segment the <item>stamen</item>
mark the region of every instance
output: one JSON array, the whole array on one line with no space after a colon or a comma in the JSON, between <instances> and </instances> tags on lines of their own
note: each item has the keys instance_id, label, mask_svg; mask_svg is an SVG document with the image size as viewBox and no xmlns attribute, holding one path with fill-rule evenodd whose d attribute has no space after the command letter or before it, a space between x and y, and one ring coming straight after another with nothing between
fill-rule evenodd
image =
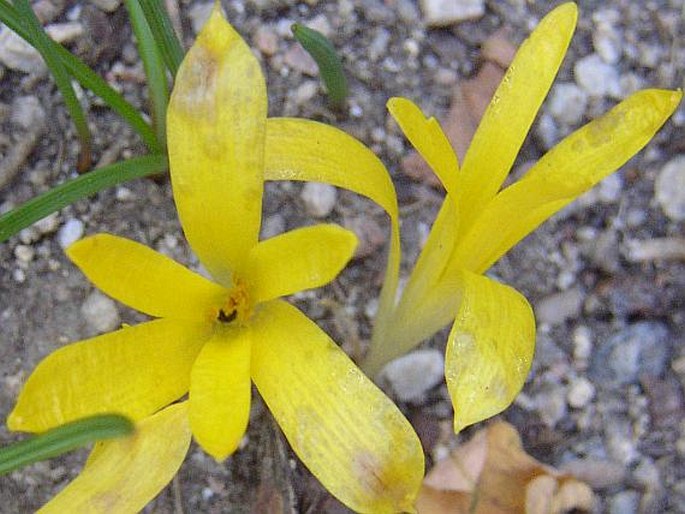
<instances>
[{"instance_id":1,"label":"stamen","mask_svg":"<svg viewBox=\"0 0 685 514\"><path fill-rule=\"evenodd\" d=\"M237 311L236 309L232 310L228 315L223 309L220 309L217 318L217 320L223 323L230 323L236 319L237 315Z\"/></svg>"}]
</instances>

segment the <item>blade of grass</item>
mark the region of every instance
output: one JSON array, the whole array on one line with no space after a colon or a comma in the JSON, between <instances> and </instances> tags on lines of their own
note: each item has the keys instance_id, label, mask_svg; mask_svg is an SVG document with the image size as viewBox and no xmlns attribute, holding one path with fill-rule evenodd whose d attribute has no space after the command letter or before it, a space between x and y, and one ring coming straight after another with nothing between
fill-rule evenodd
<instances>
[{"instance_id":1,"label":"blade of grass","mask_svg":"<svg viewBox=\"0 0 685 514\"><path fill-rule=\"evenodd\" d=\"M166 69L159 50L155 41L140 4L138 0L124 0L136 39L139 52L146 74L152 114L153 125L158 141L162 147L166 149L166 112L169 96Z\"/></svg>"},{"instance_id":2,"label":"blade of grass","mask_svg":"<svg viewBox=\"0 0 685 514\"><path fill-rule=\"evenodd\" d=\"M16 469L33 463L51 458L96 441L129 435L135 430L133 423L124 416L107 414L94 416L69 423L19 442L0 448L0 476Z\"/></svg>"},{"instance_id":3,"label":"blade of grass","mask_svg":"<svg viewBox=\"0 0 685 514\"><path fill-rule=\"evenodd\" d=\"M46 33L32 9L28 0L15 0L14 4L17 11L21 16L26 30L31 39L31 43L42 56L53 77L73 121L81 147L81 151L77 168L79 172L83 172L91 167L91 136L85 115L72 86L70 77L65 68L53 45L52 41Z\"/></svg>"},{"instance_id":4,"label":"blade of grass","mask_svg":"<svg viewBox=\"0 0 685 514\"><path fill-rule=\"evenodd\" d=\"M41 195L30 200L0 217L0 244L14 234L50 214L78 200L89 196L114 185L140 177L162 172L167 169L167 157L162 154L154 154L128 160L97 169L62 184Z\"/></svg>"},{"instance_id":5,"label":"blade of grass","mask_svg":"<svg viewBox=\"0 0 685 514\"><path fill-rule=\"evenodd\" d=\"M170 20L162 4L161 0L140 0L140 5L143 11L148 24L164 61L172 76L174 77L184 56L184 51L179 40L174 31Z\"/></svg>"},{"instance_id":6,"label":"blade of grass","mask_svg":"<svg viewBox=\"0 0 685 514\"><path fill-rule=\"evenodd\" d=\"M321 77L326 87L329 99L333 107L341 110L345 105L348 93L348 85L342 63L335 49L330 41L320 32L302 25L295 23L290 27L295 38L301 45L311 56L317 64Z\"/></svg>"},{"instance_id":7,"label":"blade of grass","mask_svg":"<svg viewBox=\"0 0 685 514\"><path fill-rule=\"evenodd\" d=\"M84 87L90 90L104 101L109 107L120 115L139 135L151 153L159 153L161 150L155 134L150 125L141 114L104 80L85 64L60 44L50 40L60 58L71 75ZM0 20L21 37L31 44L30 36L24 28L18 13L6 0L0 0Z\"/></svg>"}]
</instances>

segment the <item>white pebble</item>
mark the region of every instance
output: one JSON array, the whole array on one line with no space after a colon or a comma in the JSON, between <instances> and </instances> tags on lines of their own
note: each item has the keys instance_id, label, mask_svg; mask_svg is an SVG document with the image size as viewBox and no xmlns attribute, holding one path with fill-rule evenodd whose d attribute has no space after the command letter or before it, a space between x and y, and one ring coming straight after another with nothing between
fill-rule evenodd
<instances>
[{"instance_id":1,"label":"white pebble","mask_svg":"<svg viewBox=\"0 0 685 514\"><path fill-rule=\"evenodd\" d=\"M568 391L567 398L568 403L572 408L581 409L587 406L595 395L595 387L589 380L584 377L580 377L572 382Z\"/></svg>"},{"instance_id":2,"label":"white pebble","mask_svg":"<svg viewBox=\"0 0 685 514\"><path fill-rule=\"evenodd\" d=\"M313 182L307 182L304 186L300 196L305 204L306 211L312 216L318 218L322 218L328 216L332 211L335 206L337 199L337 191L335 187L328 184Z\"/></svg>"},{"instance_id":3,"label":"white pebble","mask_svg":"<svg viewBox=\"0 0 685 514\"><path fill-rule=\"evenodd\" d=\"M32 261L35 255L35 251L33 247L26 245L17 245L14 250L14 254L18 261L22 263L26 264Z\"/></svg>"},{"instance_id":4,"label":"white pebble","mask_svg":"<svg viewBox=\"0 0 685 514\"><path fill-rule=\"evenodd\" d=\"M59 220L58 213L55 212L49 215L35 223L35 228L37 228L40 233L44 235L49 234L54 232L58 229L59 225Z\"/></svg>"},{"instance_id":5,"label":"white pebble","mask_svg":"<svg viewBox=\"0 0 685 514\"><path fill-rule=\"evenodd\" d=\"M663 167L658 176L655 183L655 198L660 205L664 213L671 219L675 221L680 221L685 220L685 155L679 155L670 161Z\"/></svg>"},{"instance_id":6,"label":"white pebble","mask_svg":"<svg viewBox=\"0 0 685 514\"><path fill-rule=\"evenodd\" d=\"M485 4L484 0L422 0L420 4L424 15L425 23L429 26L447 26L462 21L479 18L483 16L485 12Z\"/></svg>"},{"instance_id":7,"label":"white pebble","mask_svg":"<svg viewBox=\"0 0 685 514\"><path fill-rule=\"evenodd\" d=\"M71 218L60 228L57 238L61 248L65 249L78 240L83 236L85 227L83 222L77 219Z\"/></svg>"},{"instance_id":8,"label":"white pebble","mask_svg":"<svg viewBox=\"0 0 685 514\"><path fill-rule=\"evenodd\" d=\"M103 333L111 331L119 327L120 321L120 317L115 302L111 299L98 291L93 291L86 299L81 308L81 312L86 322L92 329L98 333Z\"/></svg>"},{"instance_id":9,"label":"white pebble","mask_svg":"<svg viewBox=\"0 0 685 514\"><path fill-rule=\"evenodd\" d=\"M615 98L620 98L622 93L620 84L618 71L615 67L604 62L599 55L594 53L577 61L574 67L574 73L577 84L587 92L590 96L599 97L607 96Z\"/></svg>"},{"instance_id":10,"label":"white pebble","mask_svg":"<svg viewBox=\"0 0 685 514\"><path fill-rule=\"evenodd\" d=\"M568 125L576 125L583 119L588 99L587 94L583 89L572 83L559 83L553 87L549 105L549 109L552 116L561 123Z\"/></svg>"},{"instance_id":11,"label":"white pebble","mask_svg":"<svg viewBox=\"0 0 685 514\"><path fill-rule=\"evenodd\" d=\"M443 380L444 372L444 358L442 352L432 349L414 351L397 359L385 366L381 375L388 381L397 398L401 401L421 400L424 394Z\"/></svg>"}]
</instances>

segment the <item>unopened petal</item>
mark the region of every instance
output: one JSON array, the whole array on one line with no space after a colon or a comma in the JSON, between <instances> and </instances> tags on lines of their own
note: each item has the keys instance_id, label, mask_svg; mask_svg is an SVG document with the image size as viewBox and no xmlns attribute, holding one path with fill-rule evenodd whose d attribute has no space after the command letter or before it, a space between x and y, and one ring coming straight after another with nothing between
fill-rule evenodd
<instances>
[{"instance_id":1,"label":"unopened petal","mask_svg":"<svg viewBox=\"0 0 685 514\"><path fill-rule=\"evenodd\" d=\"M352 257L357 244L357 238L352 232L336 225L329 224L301 228L282 234L261 242L253 248L249 255L249 260L245 273L245 280L250 285L253 301L260 302L325 285L336 277Z\"/></svg>"},{"instance_id":2,"label":"unopened petal","mask_svg":"<svg viewBox=\"0 0 685 514\"><path fill-rule=\"evenodd\" d=\"M170 168L174 197L186 237L201 261L215 279L225 286L231 286L231 272L241 267L249 250L257 241L260 226L263 183L264 141L267 101L264 79L259 64L249 48L223 17L217 3L207 23L180 66L169 104L167 129Z\"/></svg>"},{"instance_id":3,"label":"unopened petal","mask_svg":"<svg viewBox=\"0 0 685 514\"><path fill-rule=\"evenodd\" d=\"M459 168L456 154L435 117L426 118L417 105L405 98L395 97L388 100L387 107L390 113L399 125L403 133L436 174L445 188L448 194L455 195Z\"/></svg>"},{"instance_id":4,"label":"unopened petal","mask_svg":"<svg viewBox=\"0 0 685 514\"><path fill-rule=\"evenodd\" d=\"M493 416L507 408L522 388L531 366L535 343L535 321L531 307L523 296L511 287L501 284L481 275L463 272L464 294L457 316L447 342L445 372L448 389L454 408L454 428L456 433L465 427Z\"/></svg>"},{"instance_id":5,"label":"unopened petal","mask_svg":"<svg viewBox=\"0 0 685 514\"><path fill-rule=\"evenodd\" d=\"M195 438L202 448L219 461L223 460L236 449L245 432L249 416L251 395L250 362L251 344L248 330L229 327L217 330L215 334L204 346L192 368L189 401L191 429Z\"/></svg>"},{"instance_id":6,"label":"unopened petal","mask_svg":"<svg viewBox=\"0 0 685 514\"><path fill-rule=\"evenodd\" d=\"M278 300L266 304L255 321L252 366L253 380L294 450L303 462L331 493L350 508L358 512L380 514L414 510L413 505L424 471L424 461L420 442L409 424L397 408L318 327L294 307Z\"/></svg>"},{"instance_id":7,"label":"unopened petal","mask_svg":"<svg viewBox=\"0 0 685 514\"><path fill-rule=\"evenodd\" d=\"M647 144L678 106L682 97L682 92L658 90L644 90L634 94L604 115L573 133L551 150L536 163L521 180L504 190L484 209L467 234L465 234L453 256L451 264L456 267L464 267L478 273L488 268L514 245L544 221L621 166Z\"/></svg>"},{"instance_id":8,"label":"unopened petal","mask_svg":"<svg viewBox=\"0 0 685 514\"><path fill-rule=\"evenodd\" d=\"M268 118L267 123L265 166L265 179L270 180L290 180L323 182L355 192L371 199L389 214L391 226L391 239L385 278L376 319L376 327L383 326L394 304L399 275L400 249L397 199L390 175L381 161L364 145L339 129L312 121L288 118Z\"/></svg>"},{"instance_id":9,"label":"unopened petal","mask_svg":"<svg viewBox=\"0 0 685 514\"><path fill-rule=\"evenodd\" d=\"M67 250L67 255L96 286L107 294L127 305L151 316L201 320L206 318L211 309L227 294L224 288L191 271L167 257L143 245L127 239L108 234L98 234L83 239L70 246Z\"/></svg>"},{"instance_id":10,"label":"unopened petal","mask_svg":"<svg viewBox=\"0 0 685 514\"><path fill-rule=\"evenodd\" d=\"M61 514L67 512L75 514L86 514L112 512L123 514L139 512L170 482L180 467L189 448L191 435L187 417L187 406L182 403L173 405L136 423L135 433L129 437L98 443L95 448L96 456L89 459L82 472L56 496L38 512L42 514Z\"/></svg>"},{"instance_id":11,"label":"unopened petal","mask_svg":"<svg viewBox=\"0 0 685 514\"><path fill-rule=\"evenodd\" d=\"M137 420L154 412L182 396L188 391L191 365L209 335L206 324L163 319L145 323L68 345L55 351L43 360L29 377L7 422L9 429L15 431L40 432L83 417L101 413L119 413Z\"/></svg>"},{"instance_id":12,"label":"unopened petal","mask_svg":"<svg viewBox=\"0 0 685 514\"><path fill-rule=\"evenodd\" d=\"M576 24L578 8L572 3L564 3L545 16L531 35L521 46L486 111L464 158L457 202L460 210L460 229L462 233L469 228L475 216L500 188L510 170L543 101L552 84L567 49Z\"/></svg>"}]
</instances>

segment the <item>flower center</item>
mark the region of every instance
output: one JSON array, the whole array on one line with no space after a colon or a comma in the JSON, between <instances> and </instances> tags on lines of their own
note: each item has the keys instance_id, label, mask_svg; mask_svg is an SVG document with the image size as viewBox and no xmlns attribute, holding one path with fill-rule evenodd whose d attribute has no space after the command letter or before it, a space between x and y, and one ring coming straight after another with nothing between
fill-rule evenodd
<instances>
[{"instance_id":1,"label":"flower center","mask_svg":"<svg viewBox=\"0 0 685 514\"><path fill-rule=\"evenodd\" d=\"M235 321L241 324L248 320L252 313L252 305L250 301L247 285L242 280L237 279L234 286L229 292L228 297L223 305L219 309L216 315L216 320L223 324L229 324Z\"/></svg>"}]
</instances>

